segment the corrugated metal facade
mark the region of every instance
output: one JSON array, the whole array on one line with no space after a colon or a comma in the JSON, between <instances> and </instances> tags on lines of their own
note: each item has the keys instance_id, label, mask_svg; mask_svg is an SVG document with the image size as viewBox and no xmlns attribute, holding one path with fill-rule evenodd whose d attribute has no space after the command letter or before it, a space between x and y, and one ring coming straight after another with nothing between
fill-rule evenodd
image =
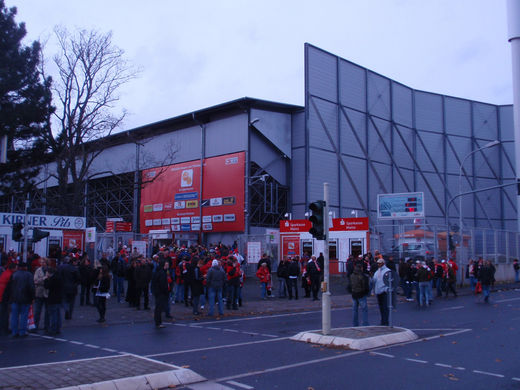
<instances>
[{"instance_id":1,"label":"corrugated metal facade","mask_svg":"<svg viewBox=\"0 0 520 390\"><path fill-rule=\"evenodd\" d=\"M372 224L376 224L377 194L421 191L425 193L426 224L445 224L446 210L451 200L459 194L459 170L463 160L462 192L468 192L509 183L515 182L512 113L512 106L499 106L415 90L306 43L305 50L306 71L305 90L305 134L306 144L303 152L301 142L304 136L293 129L293 176L305 175L305 188L293 177L293 211L296 218L302 218L308 203L323 197L323 182L330 183L330 206L336 216L349 217L352 210L359 210L359 216L369 216ZM517 231L516 187L510 186L488 191L477 192L463 197L464 225ZM452 201L448 212L452 223L459 220L459 204ZM494 140L500 140L501 144L479 151L464 159L470 153Z\"/></svg>"}]
</instances>

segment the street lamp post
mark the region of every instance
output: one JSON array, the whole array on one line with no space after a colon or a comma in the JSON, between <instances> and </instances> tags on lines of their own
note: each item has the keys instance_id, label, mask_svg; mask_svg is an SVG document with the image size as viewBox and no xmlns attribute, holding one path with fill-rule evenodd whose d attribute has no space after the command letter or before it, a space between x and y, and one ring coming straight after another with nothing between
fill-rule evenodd
<instances>
[{"instance_id":1,"label":"street lamp post","mask_svg":"<svg viewBox=\"0 0 520 390\"><path fill-rule=\"evenodd\" d=\"M460 244L460 248L464 247L463 246L463 227L462 196L461 197L462 191L462 173L464 164L467 159L474 154L480 151L497 145L502 142L495 140L484 145L484 146L474 150L467 154L462 160L460 164L459 171L459 226Z\"/></svg>"}]
</instances>

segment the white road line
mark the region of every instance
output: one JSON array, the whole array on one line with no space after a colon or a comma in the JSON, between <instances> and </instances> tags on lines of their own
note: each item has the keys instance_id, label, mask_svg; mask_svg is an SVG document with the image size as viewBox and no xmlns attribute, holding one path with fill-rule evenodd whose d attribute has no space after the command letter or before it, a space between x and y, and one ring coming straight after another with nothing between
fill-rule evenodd
<instances>
[{"instance_id":1,"label":"white road line","mask_svg":"<svg viewBox=\"0 0 520 390\"><path fill-rule=\"evenodd\" d=\"M425 364L429 362L428 361L416 359L409 358L405 358L405 360L413 362Z\"/></svg>"},{"instance_id":2,"label":"white road line","mask_svg":"<svg viewBox=\"0 0 520 390\"><path fill-rule=\"evenodd\" d=\"M453 366L448 364L439 363L435 363L433 364L440 367L449 368L453 368Z\"/></svg>"},{"instance_id":3,"label":"white road line","mask_svg":"<svg viewBox=\"0 0 520 390\"><path fill-rule=\"evenodd\" d=\"M234 322L249 321L253 320L271 318L290 317L313 314L320 314L323 312L320 310L318 311L308 311L295 313L277 314L278 315L261 316L242 318L231 319L227 320L223 320L203 322L202 324L217 324L229 322ZM333 309L330 311L338 311L349 310L352 308L339 308Z\"/></svg>"},{"instance_id":4,"label":"white road line","mask_svg":"<svg viewBox=\"0 0 520 390\"><path fill-rule=\"evenodd\" d=\"M97 348L98 349L102 347L90 344L84 344L85 347L93 348Z\"/></svg>"},{"instance_id":5,"label":"white road line","mask_svg":"<svg viewBox=\"0 0 520 390\"><path fill-rule=\"evenodd\" d=\"M494 300L495 303L500 303L513 301L520 300L520 298L510 298L510 299Z\"/></svg>"},{"instance_id":6,"label":"white road line","mask_svg":"<svg viewBox=\"0 0 520 390\"><path fill-rule=\"evenodd\" d=\"M83 345L84 343L82 342L70 340L69 342L73 344L79 345Z\"/></svg>"},{"instance_id":7,"label":"white road line","mask_svg":"<svg viewBox=\"0 0 520 390\"><path fill-rule=\"evenodd\" d=\"M275 338L279 337L278 335L262 334L261 335L261 336Z\"/></svg>"},{"instance_id":8,"label":"white road line","mask_svg":"<svg viewBox=\"0 0 520 390\"><path fill-rule=\"evenodd\" d=\"M218 331L222 330L222 328L210 327L205 327L206 329L215 330L220 330Z\"/></svg>"},{"instance_id":9,"label":"white road line","mask_svg":"<svg viewBox=\"0 0 520 390\"><path fill-rule=\"evenodd\" d=\"M223 331L228 332L240 333L240 331L233 329L223 329Z\"/></svg>"},{"instance_id":10,"label":"white road line","mask_svg":"<svg viewBox=\"0 0 520 390\"><path fill-rule=\"evenodd\" d=\"M462 309L466 306L453 306L455 307L451 307L440 309L439 311L455 310Z\"/></svg>"},{"instance_id":11,"label":"white road line","mask_svg":"<svg viewBox=\"0 0 520 390\"><path fill-rule=\"evenodd\" d=\"M516 381L520 381L520 378L513 377L512 380Z\"/></svg>"},{"instance_id":12,"label":"white road line","mask_svg":"<svg viewBox=\"0 0 520 390\"><path fill-rule=\"evenodd\" d=\"M263 343L280 341L289 339L289 337L282 337L282 338L263 340L253 341L241 343L232 344L228 344L217 346L208 347L177 351L161 353L155 354L145 355L145 357L151 358L155 357L188 353L211 350L219 349L236 347Z\"/></svg>"},{"instance_id":13,"label":"white road line","mask_svg":"<svg viewBox=\"0 0 520 390\"><path fill-rule=\"evenodd\" d=\"M370 352L371 355L375 355L382 356L390 358L395 358L395 356L390 354L388 354L377 352Z\"/></svg>"},{"instance_id":14,"label":"white road line","mask_svg":"<svg viewBox=\"0 0 520 390\"><path fill-rule=\"evenodd\" d=\"M268 373L286 370L294 368L306 366L333 360L344 358L361 354L365 353L365 351L354 351L346 353L333 356L296 363L291 364L283 366L279 366L271 368L248 372L246 373L218 379L214 380L217 382L221 382L257 375L268 374Z\"/></svg>"},{"instance_id":15,"label":"white road line","mask_svg":"<svg viewBox=\"0 0 520 390\"><path fill-rule=\"evenodd\" d=\"M100 348L103 350L109 352L113 352L111 353L119 352L115 350L114 349L106 348Z\"/></svg>"},{"instance_id":16,"label":"white road line","mask_svg":"<svg viewBox=\"0 0 520 390\"><path fill-rule=\"evenodd\" d=\"M482 371L477 370L473 370L474 374L475 373L486 375L502 378L504 377L504 375L498 374Z\"/></svg>"},{"instance_id":17,"label":"white road line","mask_svg":"<svg viewBox=\"0 0 520 390\"><path fill-rule=\"evenodd\" d=\"M68 342L68 340L60 338L58 338L54 337L56 338L52 338L57 341Z\"/></svg>"},{"instance_id":18,"label":"white road line","mask_svg":"<svg viewBox=\"0 0 520 390\"><path fill-rule=\"evenodd\" d=\"M230 381L225 382L227 383L241 388L248 389L253 389L255 388L248 385L243 384L235 381L230 380Z\"/></svg>"}]
</instances>

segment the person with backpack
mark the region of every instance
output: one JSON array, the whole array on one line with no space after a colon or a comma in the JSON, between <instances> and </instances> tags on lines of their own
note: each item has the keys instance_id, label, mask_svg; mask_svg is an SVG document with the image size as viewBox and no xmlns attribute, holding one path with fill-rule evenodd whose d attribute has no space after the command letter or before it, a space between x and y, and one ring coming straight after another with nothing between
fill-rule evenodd
<instances>
[{"instance_id":1,"label":"person with backpack","mask_svg":"<svg viewBox=\"0 0 520 390\"><path fill-rule=\"evenodd\" d=\"M369 277L363 272L363 268L361 264L356 264L353 272L350 276L350 285L353 303L353 326L355 327L359 326L359 308L361 309L362 317L362 326L369 326L368 317L368 313L367 298L370 292L369 281Z\"/></svg>"}]
</instances>

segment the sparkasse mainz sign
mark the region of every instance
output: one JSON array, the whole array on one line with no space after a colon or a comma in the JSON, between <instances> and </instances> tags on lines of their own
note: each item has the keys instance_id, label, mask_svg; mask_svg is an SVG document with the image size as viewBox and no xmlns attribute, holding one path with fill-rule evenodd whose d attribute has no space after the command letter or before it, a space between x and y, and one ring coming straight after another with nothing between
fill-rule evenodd
<instances>
[{"instance_id":1,"label":"sparkasse mainz sign","mask_svg":"<svg viewBox=\"0 0 520 390\"><path fill-rule=\"evenodd\" d=\"M27 216L27 224L28 226L45 228L62 229L81 230L86 228L86 218L83 217L69 216L39 215L29 214ZM11 226L15 223L25 223L25 214L7 213L0 213L0 226Z\"/></svg>"}]
</instances>

